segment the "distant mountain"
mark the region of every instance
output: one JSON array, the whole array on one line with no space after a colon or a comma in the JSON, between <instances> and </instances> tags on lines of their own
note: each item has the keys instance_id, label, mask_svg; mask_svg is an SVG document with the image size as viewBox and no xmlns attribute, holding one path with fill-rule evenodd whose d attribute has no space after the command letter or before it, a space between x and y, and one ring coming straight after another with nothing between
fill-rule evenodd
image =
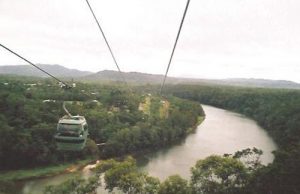
<instances>
[{"instance_id":1,"label":"distant mountain","mask_svg":"<svg viewBox=\"0 0 300 194\"><path fill-rule=\"evenodd\" d=\"M279 80L254 79L237 78L231 79L198 79L188 78L168 77L166 81L167 84L203 84L226 85L235 86L254 87L277 88L281 88L300 89L300 84L291 81ZM164 76L157 74L151 74L135 72L124 72L122 74L126 81L130 83L139 84L161 84L163 80ZM105 70L97 73L88 75L78 79L85 81L90 81L94 82L101 81L122 81L122 78L119 72L110 70Z\"/></svg>"},{"instance_id":2,"label":"distant mountain","mask_svg":"<svg viewBox=\"0 0 300 194\"><path fill-rule=\"evenodd\" d=\"M125 78L126 82L136 84L161 84L164 78L164 75L158 74L152 74L136 72L122 72L122 77L118 71L109 70L105 70L97 73L82 77L81 80L86 81L123 81L123 77ZM168 77L166 81L167 84L191 83L201 81L201 79L180 78L176 77Z\"/></svg>"},{"instance_id":3,"label":"distant mountain","mask_svg":"<svg viewBox=\"0 0 300 194\"><path fill-rule=\"evenodd\" d=\"M65 67L58 65L57 65L37 64L37 66L50 73L57 77L73 77L75 78L85 76L93 73L86 71L82 71L74 69L69 69ZM7 74L18 75L27 76L44 77L48 77L48 75L33 67L34 66L26 65L16 65L12 66L0 66L0 74Z\"/></svg>"},{"instance_id":4,"label":"distant mountain","mask_svg":"<svg viewBox=\"0 0 300 194\"><path fill-rule=\"evenodd\" d=\"M124 77L126 81L130 83L141 84L148 84L146 83L153 84L157 84L161 83L163 79L163 75L153 74L142 73L136 72L123 72L121 76L118 71L107 70L105 70L97 73L82 77L81 79L87 81L123 81L122 75Z\"/></svg>"},{"instance_id":5,"label":"distant mountain","mask_svg":"<svg viewBox=\"0 0 300 194\"><path fill-rule=\"evenodd\" d=\"M202 84L225 85L235 86L254 87L279 88L300 89L300 84L291 81L279 80L253 79L238 78L230 79L198 79L190 78L168 77L166 81L167 84ZM75 78L80 81L97 82L106 82L123 81L121 76L118 71L106 70L95 73L73 69L69 69L65 67L58 65L53 65L39 64L38 66L50 73L58 77L63 78ZM121 74L127 82L134 84L161 84L163 80L164 76L159 74L151 74L135 72L125 72ZM0 74L9 74L25 76L42 77L48 77L47 75L35 68L29 65L18 65L14 66L0 66Z\"/></svg>"},{"instance_id":6,"label":"distant mountain","mask_svg":"<svg viewBox=\"0 0 300 194\"><path fill-rule=\"evenodd\" d=\"M232 79L224 79L220 81L221 80L213 80L217 83L220 84L236 86L240 86L257 87L276 88L285 88L296 89L300 89L300 84L299 84L295 82L283 80L273 80L261 79L257 79L249 78L251 79L239 78L236 78Z\"/></svg>"}]
</instances>

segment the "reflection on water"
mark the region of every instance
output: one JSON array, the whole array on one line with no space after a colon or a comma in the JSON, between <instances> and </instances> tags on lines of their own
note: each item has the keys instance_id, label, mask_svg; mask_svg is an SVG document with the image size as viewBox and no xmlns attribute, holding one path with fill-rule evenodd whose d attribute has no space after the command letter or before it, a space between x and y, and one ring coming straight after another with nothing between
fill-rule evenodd
<instances>
[{"instance_id":1,"label":"reflection on water","mask_svg":"<svg viewBox=\"0 0 300 194\"><path fill-rule=\"evenodd\" d=\"M158 177L162 180L171 175L178 174L188 179L190 175L190 168L195 165L195 164L198 159L202 159L210 155L215 154L233 153L238 150L248 148L256 147L264 151L262 158L264 164L271 163L274 157L271 152L276 149L276 145L266 132L253 121L238 114L225 110L203 105L206 115L206 119L198 128L195 133L190 135L183 141L178 144L153 153L147 154L142 157L138 158L138 164L141 170L147 172L153 176ZM83 170L84 171L71 174L61 175L55 177L35 180L26 182L23 188L21 188L23 194L40 194L46 185L59 184L67 179L79 175L84 177L88 177L92 174L88 167ZM97 193L106 193L103 188L99 188Z\"/></svg>"}]
</instances>

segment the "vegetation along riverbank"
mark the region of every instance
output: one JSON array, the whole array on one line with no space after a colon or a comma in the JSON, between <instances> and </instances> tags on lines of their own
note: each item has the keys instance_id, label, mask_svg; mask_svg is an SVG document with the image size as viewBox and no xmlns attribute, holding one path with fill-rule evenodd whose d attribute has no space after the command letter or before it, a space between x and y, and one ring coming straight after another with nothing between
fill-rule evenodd
<instances>
[{"instance_id":1,"label":"vegetation along riverbank","mask_svg":"<svg viewBox=\"0 0 300 194\"><path fill-rule=\"evenodd\" d=\"M88 158L104 158L115 157L143 150L152 150L169 145L178 140L184 138L191 128L196 126L199 117L205 116L201 106L197 103L173 97L165 99L146 93L142 94L132 93L112 84L108 85L88 84L78 83L76 88L65 91L58 87L56 83L50 80L32 78L23 78L4 76L0 78L0 114L1 132L2 136L0 144L0 167L2 172L14 170L24 170L38 167L44 171L37 170L32 176L45 175L47 168L51 174L54 170L61 171L64 167L49 167L47 166L64 165L76 160L84 160ZM57 150L53 137L56 131L56 125L59 118L65 114L61 106L64 100L71 113L85 116L89 125L90 138L85 149L81 152L62 152ZM8 176L10 180L30 177L31 172L26 175L14 176ZM100 151L96 144L106 143Z\"/></svg>"},{"instance_id":2,"label":"vegetation along riverbank","mask_svg":"<svg viewBox=\"0 0 300 194\"><path fill-rule=\"evenodd\" d=\"M167 87L167 92L175 96L235 111L252 118L265 128L278 144L279 148L275 153L275 158L272 164L265 166L260 163L261 150L255 148L242 150L222 156L211 156L205 159L198 161L191 169L191 176L189 180L185 180L178 175L171 176L163 182L151 176L136 171L135 162L133 159L129 158L123 161L119 161L109 160L100 164L97 168L99 172L104 173L104 180L106 185L106 189L111 190L117 189L127 193L170 193L215 194L236 193L263 194L267 193L280 194L296 194L300 192L299 184L300 168L299 170L300 153L300 135L299 131L300 123L300 91L287 89L248 88L219 86L200 85L179 85ZM54 193L59 191L67 185L67 182L55 187L49 187L46 193ZM101 184L97 181L90 185ZM78 187L77 194L82 188ZM85 188L94 189L85 185Z\"/></svg>"},{"instance_id":3,"label":"vegetation along riverbank","mask_svg":"<svg viewBox=\"0 0 300 194\"><path fill-rule=\"evenodd\" d=\"M299 169L300 151L299 147L300 97L300 90L255 88L246 88L221 86L197 85L175 85L166 87L167 98L157 97L151 90L156 86L140 87L134 88L136 92L132 93L115 85L103 85L79 83L75 89L82 92L62 91L51 80L35 80L36 85L29 85L23 81L16 79L1 77L2 82L9 83L1 85L1 115L0 119L4 138L1 142L1 170L24 169L62 164L77 159L83 159L94 156L106 159L133 153L143 150L159 149L185 137L205 115L199 103L207 104L241 113L255 120L271 134L279 146L279 150L275 152L275 159L273 163L264 167L259 160L259 156L263 153L258 149L248 149L222 156L212 156L198 162L192 169L190 180L185 180L178 175L170 177L165 182L157 182L156 178L136 172L135 161L129 158L124 160L108 160L101 163L97 169L103 169L97 172L105 173L104 181L108 185L107 190L118 189L128 193L143 193L148 186L155 189L148 193L173 193L174 189L186 193L298 193L299 189ZM89 124L90 140L85 150L79 153L63 153L56 150L53 138L58 118L64 114L61 108L62 101L69 101L67 105L71 112L85 115ZM99 184L99 178L89 180L75 179L56 187L49 187L47 193L57 193L68 184L78 183L78 187L69 189L77 189L77 193L85 189L95 189ZM208 178L211 176L220 176L221 182ZM107 143L100 151L96 144ZM82 91L94 96L92 100ZM182 190L178 189L175 185L181 185ZM114 172L119 172L123 172L115 176ZM208 167L211 171L204 173Z\"/></svg>"},{"instance_id":4,"label":"vegetation along riverbank","mask_svg":"<svg viewBox=\"0 0 300 194\"><path fill-rule=\"evenodd\" d=\"M275 159L272 164L259 170L256 174L251 185L254 193L300 193L300 164L299 166L300 158L300 91L291 89L246 88L223 86L219 86L203 85L199 86L193 85L168 86L168 91L175 96L200 102L206 104L234 111L245 115L255 120L260 125L265 128L278 144L279 148L275 153Z\"/></svg>"}]
</instances>

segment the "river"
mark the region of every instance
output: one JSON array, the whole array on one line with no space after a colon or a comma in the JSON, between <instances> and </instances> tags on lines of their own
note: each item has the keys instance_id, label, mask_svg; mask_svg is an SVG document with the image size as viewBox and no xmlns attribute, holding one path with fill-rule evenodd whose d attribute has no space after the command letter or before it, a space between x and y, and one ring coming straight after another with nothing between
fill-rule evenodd
<instances>
[{"instance_id":1,"label":"river","mask_svg":"<svg viewBox=\"0 0 300 194\"><path fill-rule=\"evenodd\" d=\"M171 147L162 149L153 153L146 154L146 155L137 159L140 170L147 172L151 175L159 178L162 180L171 175L178 174L185 178L189 178L190 174L190 168L195 165L196 161L204 158L210 155L215 154L223 155L225 153L233 153L238 150L255 147L263 150L262 162L265 164L272 162L274 158L272 151L276 150L276 145L264 129L257 125L254 121L239 114L210 106L202 105L206 114L206 118L203 123L199 125L195 133L191 134L183 141ZM45 186L51 184L57 184L67 179L76 175L87 177L90 175L90 171L86 168L81 171L73 174L68 174L47 178L28 181L20 186L20 192L24 194L40 194ZM103 189L99 189L99 193L103 193Z\"/></svg>"}]
</instances>

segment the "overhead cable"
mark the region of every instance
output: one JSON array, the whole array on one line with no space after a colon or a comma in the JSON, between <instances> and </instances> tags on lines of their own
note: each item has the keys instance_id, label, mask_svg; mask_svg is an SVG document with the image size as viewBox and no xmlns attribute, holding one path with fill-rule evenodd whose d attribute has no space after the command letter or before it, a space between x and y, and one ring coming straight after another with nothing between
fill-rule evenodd
<instances>
[{"instance_id":1,"label":"overhead cable","mask_svg":"<svg viewBox=\"0 0 300 194\"><path fill-rule=\"evenodd\" d=\"M173 47L173 48L166 71L166 73L165 73L163 81L161 85L160 91L160 95L162 95L163 90L166 80L169 70L173 57L177 44L182 28L186 15L187 11L189 6L190 0L187 0L187 2L184 12L180 25L177 35L174 46Z\"/></svg>"},{"instance_id":2,"label":"overhead cable","mask_svg":"<svg viewBox=\"0 0 300 194\"><path fill-rule=\"evenodd\" d=\"M116 59L114 54L113 53L111 46L110 46L103 30L101 27L99 22L90 4L88 0L86 0L87 6L88 4L89 9L92 14L94 19L97 24L98 28L100 31L102 35L109 50L115 64L122 78L123 82L127 84L127 83L124 76L123 75L121 70Z\"/></svg>"},{"instance_id":3,"label":"overhead cable","mask_svg":"<svg viewBox=\"0 0 300 194\"><path fill-rule=\"evenodd\" d=\"M70 86L66 83L53 75L41 68L36 65L30 61L23 57L17 53L13 51L7 47L2 44L0 44L0 46L16 56L20 58L28 63L41 71L46 74L53 78L59 82L63 84L68 88L71 88L71 86Z\"/></svg>"}]
</instances>

